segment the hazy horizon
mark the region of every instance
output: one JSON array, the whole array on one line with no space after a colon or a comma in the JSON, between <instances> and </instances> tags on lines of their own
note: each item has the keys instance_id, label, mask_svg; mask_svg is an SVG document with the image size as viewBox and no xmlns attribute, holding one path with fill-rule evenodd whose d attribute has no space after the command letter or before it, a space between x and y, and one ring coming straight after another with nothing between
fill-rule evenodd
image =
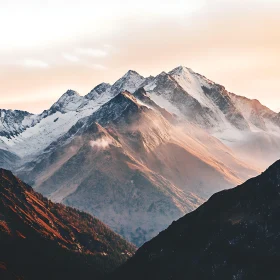
<instances>
[{"instance_id":1,"label":"hazy horizon","mask_svg":"<svg viewBox=\"0 0 280 280\"><path fill-rule=\"evenodd\" d=\"M254 99L258 99L261 103L278 112L280 108L279 66L280 62L278 30L280 26L280 3L274 0L220 1L193 0L189 1L143 1L139 4L124 0L122 6L111 0L106 0L101 3L95 1L81 0L78 5L75 1L53 0L41 4L31 0L23 2L17 0L12 3L4 2L0 3L0 22L2 27L2 40L0 48L0 108L26 110L34 113L38 113L48 108L68 89L72 89L84 95L101 82L113 83L131 69L144 76L156 75L163 71L167 72L180 65L187 67L226 87L228 91ZM9 29L3 28L9 25Z\"/></svg>"}]
</instances>

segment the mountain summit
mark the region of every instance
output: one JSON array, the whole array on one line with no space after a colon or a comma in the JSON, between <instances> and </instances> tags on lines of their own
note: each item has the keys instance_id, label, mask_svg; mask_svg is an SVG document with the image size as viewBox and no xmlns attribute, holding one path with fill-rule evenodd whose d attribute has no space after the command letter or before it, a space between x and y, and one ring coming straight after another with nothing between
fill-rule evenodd
<instances>
[{"instance_id":1,"label":"mountain summit","mask_svg":"<svg viewBox=\"0 0 280 280\"><path fill-rule=\"evenodd\" d=\"M58 111L62 113L65 113L69 111L75 111L81 104L83 100L83 96L82 98L76 91L72 90L67 90L58 100L57 102L52 105L49 111L53 114L54 113Z\"/></svg>"},{"instance_id":2,"label":"mountain summit","mask_svg":"<svg viewBox=\"0 0 280 280\"><path fill-rule=\"evenodd\" d=\"M124 76L115 82L112 86L111 90L114 96L124 91L128 91L132 93L139 88L140 85L145 82L145 78L137 73L136 71L130 70L124 75Z\"/></svg>"}]
</instances>

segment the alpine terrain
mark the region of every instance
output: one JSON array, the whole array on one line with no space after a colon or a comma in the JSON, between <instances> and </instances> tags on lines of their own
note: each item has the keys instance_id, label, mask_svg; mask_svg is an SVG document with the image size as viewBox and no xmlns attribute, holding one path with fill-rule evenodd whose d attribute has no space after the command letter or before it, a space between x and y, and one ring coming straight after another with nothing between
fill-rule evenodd
<instances>
[{"instance_id":1,"label":"alpine terrain","mask_svg":"<svg viewBox=\"0 0 280 280\"><path fill-rule=\"evenodd\" d=\"M163 72L156 76L146 78L131 70L112 85L104 83L97 86L85 96L80 96L76 91L68 90L48 109L37 115L26 112L7 110L0 110L0 167L11 169L20 178L28 183L37 191L54 201L91 213L121 235L138 246L155 236L173 221L194 210L215 192L241 184L249 178L258 174L280 157L280 116L256 100L252 100L230 93L222 86L213 82L188 68L180 66L167 73Z\"/></svg>"}]
</instances>

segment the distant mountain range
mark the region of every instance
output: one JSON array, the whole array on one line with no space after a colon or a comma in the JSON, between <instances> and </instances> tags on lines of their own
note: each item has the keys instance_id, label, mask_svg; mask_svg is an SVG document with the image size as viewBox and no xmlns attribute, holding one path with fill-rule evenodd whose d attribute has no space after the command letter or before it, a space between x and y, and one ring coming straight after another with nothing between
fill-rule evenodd
<instances>
[{"instance_id":1,"label":"distant mountain range","mask_svg":"<svg viewBox=\"0 0 280 280\"><path fill-rule=\"evenodd\" d=\"M105 275L112 271L135 253L135 247L124 240L112 231L100 221L87 214L63 205L53 203L37 193L30 187L17 178L9 171L0 168L0 279L22 279L35 280L40 279L44 280L55 279L103 279Z\"/></svg>"},{"instance_id":2,"label":"distant mountain range","mask_svg":"<svg viewBox=\"0 0 280 280\"><path fill-rule=\"evenodd\" d=\"M280 115L269 109L256 100L252 100L230 93L222 86L213 82L188 68L180 66L169 72L145 78L131 70L112 85L105 83L100 84L84 97L70 89L49 109L37 115L22 111L0 110L0 166L11 169L22 179L31 185L37 191L54 201L84 210L96 216L128 240L139 246L156 235L173 221L198 207L216 191L233 187L258 174L280 157Z\"/></svg>"},{"instance_id":3,"label":"distant mountain range","mask_svg":"<svg viewBox=\"0 0 280 280\"><path fill-rule=\"evenodd\" d=\"M217 193L195 211L174 222L164 231L141 247L131 259L114 273L110 279L121 279L125 280L132 279L139 280L145 279L149 280L156 279L166 280L171 279L177 280L184 279L207 279L211 280L240 279L252 280L261 279L279 279L280 242L279 235L280 225L279 220L280 198L280 161L277 161L262 174L235 188Z\"/></svg>"}]
</instances>

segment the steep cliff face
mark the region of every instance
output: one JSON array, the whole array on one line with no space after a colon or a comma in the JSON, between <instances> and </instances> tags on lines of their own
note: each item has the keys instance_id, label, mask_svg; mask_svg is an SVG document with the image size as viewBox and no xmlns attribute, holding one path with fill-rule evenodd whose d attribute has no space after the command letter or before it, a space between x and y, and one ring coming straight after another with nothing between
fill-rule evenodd
<instances>
[{"instance_id":1,"label":"steep cliff face","mask_svg":"<svg viewBox=\"0 0 280 280\"><path fill-rule=\"evenodd\" d=\"M25 130L28 126L32 125L33 121L34 115L31 114L25 111L15 110L10 110L0 109L0 136L10 139L16 136Z\"/></svg>"},{"instance_id":2,"label":"steep cliff face","mask_svg":"<svg viewBox=\"0 0 280 280\"><path fill-rule=\"evenodd\" d=\"M54 279L76 279L80 276L84 279L102 279L104 275L121 264L134 253L135 247L125 241L118 235L113 232L100 221L87 214L66 206L53 203L34 191L27 185L17 178L9 171L0 169L0 271L6 277L13 279Z\"/></svg>"}]
</instances>

